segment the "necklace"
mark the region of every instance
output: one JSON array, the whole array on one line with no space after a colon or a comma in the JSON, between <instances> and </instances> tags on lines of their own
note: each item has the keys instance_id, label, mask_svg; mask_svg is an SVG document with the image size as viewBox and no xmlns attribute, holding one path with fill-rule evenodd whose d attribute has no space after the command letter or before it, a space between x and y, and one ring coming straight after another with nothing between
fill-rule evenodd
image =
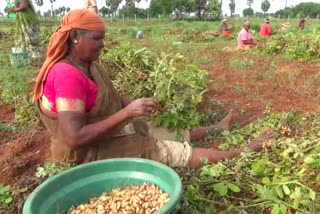
<instances>
[{"instance_id":1,"label":"necklace","mask_svg":"<svg viewBox=\"0 0 320 214\"><path fill-rule=\"evenodd\" d=\"M88 69L83 68L82 66L75 62L68 56L66 57L72 64L73 65L75 66L80 70L87 76L91 79L92 79L92 76L90 70Z\"/></svg>"}]
</instances>

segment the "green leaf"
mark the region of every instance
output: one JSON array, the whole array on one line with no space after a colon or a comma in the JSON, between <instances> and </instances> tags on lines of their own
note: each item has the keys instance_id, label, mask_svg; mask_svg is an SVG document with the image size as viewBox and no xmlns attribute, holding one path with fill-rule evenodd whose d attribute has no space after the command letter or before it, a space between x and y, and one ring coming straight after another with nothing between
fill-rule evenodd
<instances>
[{"instance_id":1,"label":"green leaf","mask_svg":"<svg viewBox=\"0 0 320 214\"><path fill-rule=\"evenodd\" d=\"M26 186L25 188L23 188L19 189L19 193L23 193L29 190L28 189Z\"/></svg>"},{"instance_id":2,"label":"green leaf","mask_svg":"<svg viewBox=\"0 0 320 214\"><path fill-rule=\"evenodd\" d=\"M302 205L307 207L311 202L310 200L306 199L305 200L301 200L300 203L301 205L302 203Z\"/></svg>"},{"instance_id":3,"label":"green leaf","mask_svg":"<svg viewBox=\"0 0 320 214\"><path fill-rule=\"evenodd\" d=\"M308 155L310 156L307 156L304 160L305 163L310 164L314 162L315 160L312 155Z\"/></svg>"},{"instance_id":4,"label":"green leaf","mask_svg":"<svg viewBox=\"0 0 320 214\"><path fill-rule=\"evenodd\" d=\"M257 162L253 164L252 165L252 169L255 173L256 175L261 176L263 175L265 170L265 166L258 162Z\"/></svg>"},{"instance_id":5,"label":"green leaf","mask_svg":"<svg viewBox=\"0 0 320 214\"><path fill-rule=\"evenodd\" d=\"M313 200L314 201L316 197L316 195L315 191L313 191L311 190L309 194L312 201Z\"/></svg>"},{"instance_id":6,"label":"green leaf","mask_svg":"<svg viewBox=\"0 0 320 214\"><path fill-rule=\"evenodd\" d=\"M206 157L200 157L201 164L203 165L207 165L208 163L208 158Z\"/></svg>"},{"instance_id":7,"label":"green leaf","mask_svg":"<svg viewBox=\"0 0 320 214\"><path fill-rule=\"evenodd\" d=\"M236 185L232 183L227 183L228 188L232 191L237 193L240 192L240 188Z\"/></svg>"},{"instance_id":8,"label":"green leaf","mask_svg":"<svg viewBox=\"0 0 320 214\"><path fill-rule=\"evenodd\" d=\"M2 188L3 193L4 192L6 192L10 191L11 187L12 186L8 185Z\"/></svg>"},{"instance_id":9,"label":"green leaf","mask_svg":"<svg viewBox=\"0 0 320 214\"><path fill-rule=\"evenodd\" d=\"M270 179L268 177L265 177L262 179L262 183L265 184L270 184Z\"/></svg>"},{"instance_id":10,"label":"green leaf","mask_svg":"<svg viewBox=\"0 0 320 214\"><path fill-rule=\"evenodd\" d=\"M282 188L283 186L283 190L286 195L290 195L291 192L287 185L283 185Z\"/></svg>"},{"instance_id":11,"label":"green leaf","mask_svg":"<svg viewBox=\"0 0 320 214\"><path fill-rule=\"evenodd\" d=\"M279 214L280 212L279 206L277 205L275 205L272 210L271 213L272 214Z\"/></svg>"},{"instance_id":12,"label":"green leaf","mask_svg":"<svg viewBox=\"0 0 320 214\"><path fill-rule=\"evenodd\" d=\"M6 203L4 204L10 204L12 201L13 200L12 197L8 197L4 202Z\"/></svg>"},{"instance_id":13,"label":"green leaf","mask_svg":"<svg viewBox=\"0 0 320 214\"><path fill-rule=\"evenodd\" d=\"M295 194L296 198L301 198L302 194L301 196L301 188L299 187L295 187Z\"/></svg>"},{"instance_id":14,"label":"green leaf","mask_svg":"<svg viewBox=\"0 0 320 214\"><path fill-rule=\"evenodd\" d=\"M287 212L287 208L284 204L280 204L280 207L281 213L286 213Z\"/></svg>"},{"instance_id":15,"label":"green leaf","mask_svg":"<svg viewBox=\"0 0 320 214\"><path fill-rule=\"evenodd\" d=\"M224 196L227 195L228 191L228 187L223 183L218 183L213 186L214 191L218 192L220 196Z\"/></svg>"},{"instance_id":16,"label":"green leaf","mask_svg":"<svg viewBox=\"0 0 320 214\"><path fill-rule=\"evenodd\" d=\"M280 186L277 186L275 189L277 193L278 196L282 199L283 199L283 195L284 197L283 192Z\"/></svg>"}]
</instances>

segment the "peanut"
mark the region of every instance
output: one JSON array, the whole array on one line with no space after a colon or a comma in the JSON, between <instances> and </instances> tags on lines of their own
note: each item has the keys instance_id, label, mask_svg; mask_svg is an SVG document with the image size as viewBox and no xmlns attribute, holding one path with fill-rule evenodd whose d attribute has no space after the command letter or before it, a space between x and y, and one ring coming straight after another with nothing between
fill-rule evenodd
<instances>
[{"instance_id":1,"label":"peanut","mask_svg":"<svg viewBox=\"0 0 320 214\"><path fill-rule=\"evenodd\" d=\"M167 203L169 202L170 198L169 194L166 193L159 189L156 185L144 183L145 184L133 186L127 186L123 188L117 188L110 192L104 192L101 196L97 198L93 198L86 204L82 204L76 207L70 208L68 214L129 214L153 214L163 207Z\"/></svg>"}]
</instances>

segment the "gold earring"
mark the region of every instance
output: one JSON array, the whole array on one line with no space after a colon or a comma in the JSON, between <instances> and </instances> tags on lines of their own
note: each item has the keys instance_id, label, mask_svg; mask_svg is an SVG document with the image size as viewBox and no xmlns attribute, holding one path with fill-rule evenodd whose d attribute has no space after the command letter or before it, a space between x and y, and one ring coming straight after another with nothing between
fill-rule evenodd
<instances>
[{"instance_id":1,"label":"gold earring","mask_svg":"<svg viewBox=\"0 0 320 214\"><path fill-rule=\"evenodd\" d=\"M78 42L78 40L75 40L74 43L77 44Z\"/></svg>"}]
</instances>

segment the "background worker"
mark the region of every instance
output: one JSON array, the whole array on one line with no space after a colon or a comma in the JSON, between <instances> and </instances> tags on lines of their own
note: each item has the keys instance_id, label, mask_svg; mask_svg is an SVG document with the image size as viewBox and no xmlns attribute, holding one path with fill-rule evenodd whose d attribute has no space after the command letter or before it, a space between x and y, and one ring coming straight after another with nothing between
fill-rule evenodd
<instances>
[{"instance_id":1,"label":"background worker","mask_svg":"<svg viewBox=\"0 0 320 214\"><path fill-rule=\"evenodd\" d=\"M225 31L229 31L228 22L227 24L227 19L223 19L221 22L221 25L219 30L220 34L224 34Z\"/></svg>"},{"instance_id":2,"label":"background worker","mask_svg":"<svg viewBox=\"0 0 320 214\"><path fill-rule=\"evenodd\" d=\"M298 27L300 31L304 30L305 26L305 19L301 19L299 23Z\"/></svg>"},{"instance_id":3,"label":"background worker","mask_svg":"<svg viewBox=\"0 0 320 214\"><path fill-rule=\"evenodd\" d=\"M98 14L98 12L96 0L85 0L85 9L91 10L90 11L95 13Z\"/></svg>"},{"instance_id":4,"label":"background worker","mask_svg":"<svg viewBox=\"0 0 320 214\"><path fill-rule=\"evenodd\" d=\"M262 25L261 23L260 29L260 33L258 34L262 37L266 37L270 35L272 31L269 23L270 22L268 18L267 18L263 21L265 21Z\"/></svg>"},{"instance_id":5,"label":"background worker","mask_svg":"<svg viewBox=\"0 0 320 214\"><path fill-rule=\"evenodd\" d=\"M26 51L29 56L33 58L37 58L41 56L40 52L39 43L39 36L40 32L39 21L36 14L35 10L32 4L31 0L14 0L14 8L10 8L7 10L11 13L16 13L16 17L15 22L16 20L15 37L15 44L16 48L20 48L24 51Z\"/></svg>"},{"instance_id":6,"label":"background worker","mask_svg":"<svg viewBox=\"0 0 320 214\"><path fill-rule=\"evenodd\" d=\"M251 23L248 21L246 21L243 26L243 29L239 32L237 40L238 42L238 49L249 49L257 45L257 43L254 39L253 41L252 35L250 30L251 26Z\"/></svg>"}]
</instances>

